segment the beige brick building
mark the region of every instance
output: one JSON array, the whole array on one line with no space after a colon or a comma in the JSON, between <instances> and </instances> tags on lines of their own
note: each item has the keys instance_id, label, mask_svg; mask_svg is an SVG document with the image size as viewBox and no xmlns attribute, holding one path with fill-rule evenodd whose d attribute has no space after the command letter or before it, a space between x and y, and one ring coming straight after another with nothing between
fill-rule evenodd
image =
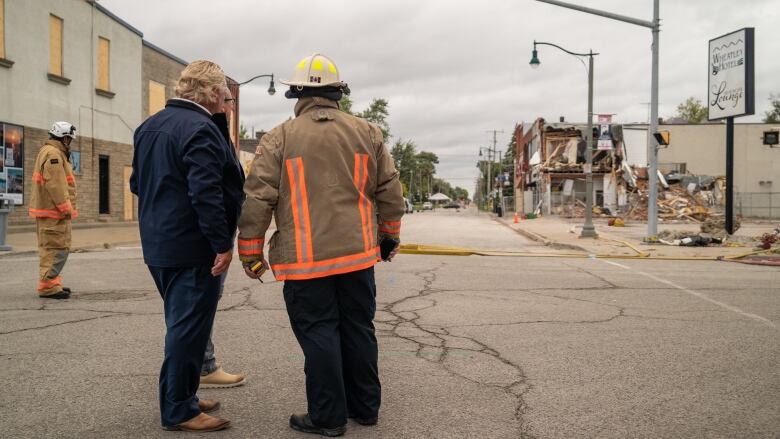
<instances>
[{"instance_id":1,"label":"beige brick building","mask_svg":"<svg viewBox=\"0 0 780 439\"><path fill-rule=\"evenodd\" d=\"M97 3L89 0L0 0L0 103L0 132L4 127L8 135L0 134L0 195L15 197L17 206L10 218L10 224L34 223L27 213L35 158L48 135L47 131L56 120L69 121L78 128L78 136L71 146L71 160L76 171L79 222L136 220L137 205L129 187L133 150L133 133L143 120L163 108L167 99L173 97L175 83L187 62L145 40L141 32Z\"/></svg>"}]
</instances>

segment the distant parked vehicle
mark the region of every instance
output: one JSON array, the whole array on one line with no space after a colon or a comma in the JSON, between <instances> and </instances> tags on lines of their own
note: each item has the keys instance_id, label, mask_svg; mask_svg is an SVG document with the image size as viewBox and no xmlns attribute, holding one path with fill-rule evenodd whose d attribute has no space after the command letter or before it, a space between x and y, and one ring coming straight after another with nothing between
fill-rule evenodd
<instances>
[{"instance_id":1,"label":"distant parked vehicle","mask_svg":"<svg viewBox=\"0 0 780 439\"><path fill-rule=\"evenodd\" d=\"M422 206L422 208L424 211L427 210L433 210L433 204L430 202L424 202Z\"/></svg>"},{"instance_id":2,"label":"distant parked vehicle","mask_svg":"<svg viewBox=\"0 0 780 439\"><path fill-rule=\"evenodd\" d=\"M404 199L405 205L405 213L414 213L414 207L410 200L408 199Z\"/></svg>"},{"instance_id":3,"label":"distant parked vehicle","mask_svg":"<svg viewBox=\"0 0 780 439\"><path fill-rule=\"evenodd\" d=\"M455 202L451 202L443 206L444 209L457 209L461 208L461 205L459 203Z\"/></svg>"}]
</instances>

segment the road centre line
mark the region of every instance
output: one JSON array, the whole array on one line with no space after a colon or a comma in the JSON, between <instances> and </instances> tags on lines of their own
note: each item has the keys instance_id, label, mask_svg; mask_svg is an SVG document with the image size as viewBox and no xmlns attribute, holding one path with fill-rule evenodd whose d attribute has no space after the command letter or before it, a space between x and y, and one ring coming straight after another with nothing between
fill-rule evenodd
<instances>
[{"instance_id":1,"label":"road centre line","mask_svg":"<svg viewBox=\"0 0 780 439\"><path fill-rule=\"evenodd\" d=\"M615 262L603 259L600 259L602 262L628 270L644 276L682 291L723 308L762 323L773 328L777 327L775 323L764 317L744 311L739 308L716 300L711 298L705 294L676 284L670 281L642 271L637 270L625 265Z\"/></svg>"}]
</instances>

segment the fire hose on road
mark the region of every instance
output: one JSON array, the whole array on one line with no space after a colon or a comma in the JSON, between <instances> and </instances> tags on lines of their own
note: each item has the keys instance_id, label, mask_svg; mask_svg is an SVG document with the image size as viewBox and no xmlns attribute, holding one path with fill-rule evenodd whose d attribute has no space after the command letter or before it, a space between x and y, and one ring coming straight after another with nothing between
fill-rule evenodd
<instances>
[{"instance_id":1,"label":"fire hose on road","mask_svg":"<svg viewBox=\"0 0 780 439\"><path fill-rule=\"evenodd\" d=\"M452 256L489 256L512 257L559 258L598 259L630 259L680 261L731 261L735 262L750 256L765 254L777 253L777 250L758 250L736 255L702 256L653 256L640 250L629 243L621 241L617 241L635 251L636 255L623 255L576 253L544 253L467 248L446 246L419 244L402 244L399 253L406 254ZM776 265L774 264L761 264L765 265Z\"/></svg>"}]
</instances>

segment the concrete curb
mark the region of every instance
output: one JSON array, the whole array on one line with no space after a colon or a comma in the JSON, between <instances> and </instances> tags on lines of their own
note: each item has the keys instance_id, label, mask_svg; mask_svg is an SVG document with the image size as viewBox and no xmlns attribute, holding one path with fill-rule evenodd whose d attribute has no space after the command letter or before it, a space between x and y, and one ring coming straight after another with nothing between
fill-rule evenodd
<instances>
[{"instance_id":1,"label":"concrete curb","mask_svg":"<svg viewBox=\"0 0 780 439\"><path fill-rule=\"evenodd\" d=\"M504 220L494 217L493 219L503 225L528 239L542 244L557 250L572 250L587 253L591 253L590 251L580 246L553 241L542 235L520 228L516 228Z\"/></svg>"},{"instance_id":2,"label":"concrete curb","mask_svg":"<svg viewBox=\"0 0 780 439\"><path fill-rule=\"evenodd\" d=\"M18 257L25 257L39 254L37 250L25 250L21 251L0 252L0 259ZM69 252L73 253L97 249L106 248L105 243L98 245L92 245L80 246L71 248ZM108 243L110 248L127 245L140 244L140 240L136 241L115 242Z\"/></svg>"},{"instance_id":3,"label":"concrete curb","mask_svg":"<svg viewBox=\"0 0 780 439\"><path fill-rule=\"evenodd\" d=\"M117 221L115 222L76 222L72 223L72 229L108 228L111 227L138 227L138 221L123 221L121 222ZM7 234L9 235L17 233L24 233L35 232L38 227L34 224L31 225L27 224L22 225L13 225L8 227Z\"/></svg>"}]
</instances>

